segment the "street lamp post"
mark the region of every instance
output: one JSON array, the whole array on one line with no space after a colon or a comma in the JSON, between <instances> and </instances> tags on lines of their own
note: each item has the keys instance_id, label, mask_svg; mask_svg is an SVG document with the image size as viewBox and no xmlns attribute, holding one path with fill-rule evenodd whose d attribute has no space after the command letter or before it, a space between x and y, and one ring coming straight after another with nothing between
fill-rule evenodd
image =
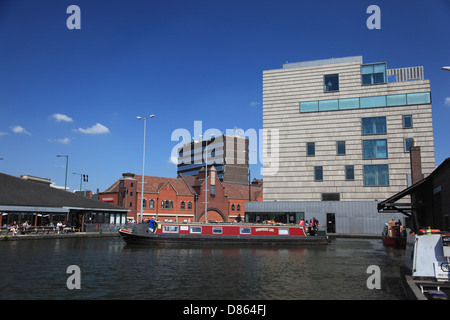
<instances>
[{"instance_id":1,"label":"street lamp post","mask_svg":"<svg viewBox=\"0 0 450 320\"><path fill-rule=\"evenodd\" d=\"M57 157L66 157L66 164L65 179L65 186L64 190L67 191L67 178L68 162L68 155L57 155Z\"/></svg>"},{"instance_id":2,"label":"street lamp post","mask_svg":"<svg viewBox=\"0 0 450 320\"><path fill-rule=\"evenodd\" d=\"M207 223L207 199L208 181L207 183L208 178L208 174L207 170L208 166L208 159L207 161L208 155L207 156L208 150L208 144L206 139L205 141L205 215L205 223ZM211 134L211 140L214 136L214 134Z\"/></svg>"},{"instance_id":3,"label":"street lamp post","mask_svg":"<svg viewBox=\"0 0 450 320\"><path fill-rule=\"evenodd\" d=\"M145 148L146 128L146 120L150 118L152 118L156 115L151 115L149 116L144 118L144 117L137 116L136 118L139 120L144 120L144 125L143 144L143 152L142 169L142 173L141 192L140 213L140 221L142 224L143 220L143 207L144 187L144 178L145 158Z\"/></svg>"},{"instance_id":4,"label":"street lamp post","mask_svg":"<svg viewBox=\"0 0 450 320\"><path fill-rule=\"evenodd\" d=\"M83 174L79 173L71 173L75 175L80 175L80 189L79 189L81 192L82 186Z\"/></svg>"}]
</instances>

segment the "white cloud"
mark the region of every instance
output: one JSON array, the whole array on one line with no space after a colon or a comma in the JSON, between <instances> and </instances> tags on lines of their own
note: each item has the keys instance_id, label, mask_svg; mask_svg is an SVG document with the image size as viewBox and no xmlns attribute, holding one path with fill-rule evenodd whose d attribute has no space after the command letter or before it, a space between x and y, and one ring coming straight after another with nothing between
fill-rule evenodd
<instances>
[{"instance_id":1,"label":"white cloud","mask_svg":"<svg viewBox=\"0 0 450 320\"><path fill-rule=\"evenodd\" d=\"M258 106L262 103L255 101L251 101L249 105L252 107L257 106Z\"/></svg>"},{"instance_id":2,"label":"white cloud","mask_svg":"<svg viewBox=\"0 0 450 320\"><path fill-rule=\"evenodd\" d=\"M32 134L30 133L24 128L19 125L12 127L11 128L14 133L20 133L30 135Z\"/></svg>"},{"instance_id":3,"label":"white cloud","mask_svg":"<svg viewBox=\"0 0 450 320\"><path fill-rule=\"evenodd\" d=\"M445 100L445 105L450 106L450 97L446 97Z\"/></svg>"},{"instance_id":4,"label":"white cloud","mask_svg":"<svg viewBox=\"0 0 450 320\"><path fill-rule=\"evenodd\" d=\"M73 119L70 117L64 114L56 113L51 116L58 122L62 122L60 121L67 122L73 122Z\"/></svg>"},{"instance_id":5,"label":"white cloud","mask_svg":"<svg viewBox=\"0 0 450 320\"><path fill-rule=\"evenodd\" d=\"M167 163L172 164L178 165L178 158L174 156L171 156L167 162Z\"/></svg>"},{"instance_id":6,"label":"white cloud","mask_svg":"<svg viewBox=\"0 0 450 320\"><path fill-rule=\"evenodd\" d=\"M75 130L86 134L103 134L110 133L109 129L101 124L100 123L96 123L96 125L86 129L80 128L77 130Z\"/></svg>"},{"instance_id":7,"label":"white cloud","mask_svg":"<svg viewBox=\"0 0 450 320\"><path fill-rule=\"evenodd\" d=\"M59 139L46 139L50 142L55 142L63 144L68 144L70 143L70 139L66 137L67 138Z\"/></svg>"},{"instance_id":8,"label":"white cloud","mask_svg":"<svg viewBox=\"0 0 450 320\"><path fill-rule=\"evenodd\" d=\"M9 133L7 132L0 132L0 136L9 135Z\"/></svg>"}]
</instances>

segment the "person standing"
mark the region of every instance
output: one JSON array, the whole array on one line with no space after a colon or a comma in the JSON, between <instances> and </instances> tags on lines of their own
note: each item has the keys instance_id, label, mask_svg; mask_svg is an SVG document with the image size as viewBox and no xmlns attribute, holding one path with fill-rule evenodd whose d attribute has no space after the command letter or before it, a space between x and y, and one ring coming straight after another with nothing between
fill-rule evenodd
<instances>
[{"instance_id":1,"label":"person standing","mask_svg":"<svg viewBox=\"0 0 450 320\"><path fill-rule=\"evenodd\" d=\"M150 229L152 233L154 233L156 229L157 223L154 218L155 217L152 217L149 223L149 229Z\"/></svg>"}]
</instances>

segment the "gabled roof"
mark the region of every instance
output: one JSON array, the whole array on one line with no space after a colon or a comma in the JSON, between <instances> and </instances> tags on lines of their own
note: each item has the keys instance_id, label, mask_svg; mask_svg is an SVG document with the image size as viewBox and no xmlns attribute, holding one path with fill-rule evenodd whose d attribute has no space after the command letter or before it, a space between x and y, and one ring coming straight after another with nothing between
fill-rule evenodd
<instances>
[{"instance_id":1,"label":"gabled roof","mask_svg":"<svg viewBox=\"0 0 450 320\"><path fill-rule=\"evenodd\" d=\"M223 183L223 184L225 188L225 196L231 199L243 199L248 200L249 198L249 192L250 190L251 200L257 200L262 191L262 187L258 186L251 185L249 189L249 185L239 185L235 184Z\"/></svg>"},{"instance_id":2,"label":"gabled roof","mask_svg":"<svg viewBox=\"0 0 450 320\"><path fill-rule=\"evenodd\" d=\"M0 173L0 207L4 210L8 209L14 212L13 207L56 208L65 208L66 211L71 208L75 209L86 210L92 209L100 211L118 210L125 212L129 210L108 203L80 196L70 192L50 187L50 186L37 182L23 179L2 173Z\"/></svg>"},{"instance_id":3,"label":"gabled roof","mask_svg":"<svg viewBox=\"0 0 450 320\"><path fill-rule=\"evenodd\" d=\"M183 179L151 176L144 175L144 192L149 193L159 193L162 187L168 183L171 185L178 195L193 195L195 194ZM118 179L115 183L105 190L105 192L119 192L119 183L121 179ZM136 180L136 187L137 192L141 192L142 175L134 175L134 180Z\"/></svg>"}]
</instances>

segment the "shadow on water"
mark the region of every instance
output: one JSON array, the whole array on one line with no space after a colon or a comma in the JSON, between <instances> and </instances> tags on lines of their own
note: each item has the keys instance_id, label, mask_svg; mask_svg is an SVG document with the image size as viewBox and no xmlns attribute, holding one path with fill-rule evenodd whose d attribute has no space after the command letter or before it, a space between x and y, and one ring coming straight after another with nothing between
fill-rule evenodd
<instances>
[{"instance_id":1,"label":"shadow on water","mask_svg":"<svg viewBox=\"0 0 450 320\"><path fill-rule=\"evenodd\" d=\"M120 238L86 238L4 242L0 243L0 280L4 288L0 293L0 299L203 299L263 299L405 299L400 283L398 267L403 263L403 250L384 248L380 240L350 239L336 239L329 245L317 246L313 245L294 248L252 246L248 247L222 246L206 246L191 248L186 246L166 247L126 246ZM78 265L81 271L81 290L69 290L65 284L69 276L66 272L69 265ZM370 265L380 266L381 289L368 289L366 283L370 275L366 271Z\"/></svg>"}]
</instances>

